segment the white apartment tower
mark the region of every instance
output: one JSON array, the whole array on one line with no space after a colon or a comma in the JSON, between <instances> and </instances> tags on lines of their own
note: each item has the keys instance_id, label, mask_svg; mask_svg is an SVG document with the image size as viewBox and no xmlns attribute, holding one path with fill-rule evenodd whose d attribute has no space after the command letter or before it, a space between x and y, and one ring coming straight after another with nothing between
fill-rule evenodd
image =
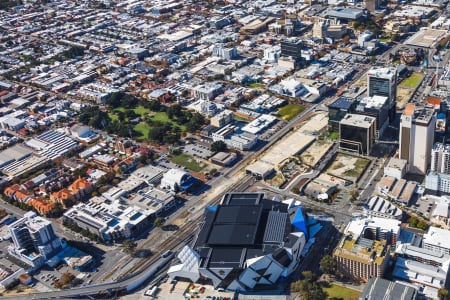
<instances>
[{"instance_id":1,"label":"white apartment tower","mask_svg":"<svg viewBox=\"0 0 450 300\"><path fill-rule=\"evenodd\" d=\"M435 143L432 150L431 155L431 168L430 166L431 171L441 173L450 174L450 145L446 145L441 143Z\"/></svg>"},{"instance_id":2,"label":"white apartment tower","mask_svg":"<svg viewBox=\"0 0 450 300\"><path fill-rule=\"evenodd\" d=\"M422 108L416 108L414 104L408 104L405 108L400 120L399 149L399 158L407 160L409 167L410 173L424 174L426 173L431 160L431 152L433 145L435 124L436 120L432 109Z\"/></svg>"},{"instance_id":3,"label":"white apartment tower","mask_svg":"<svg viewBox=\"0 0 450 300\"><path fill-rule=\"evenodd\" d=\"M7 226L14 245L8 248L9 253L19 259L36 268L40 267L49 259L62 250L61 240L55 233L51 222L37 215L33 212L27 212L24 217Z\"/></svg>"}]
</instances>

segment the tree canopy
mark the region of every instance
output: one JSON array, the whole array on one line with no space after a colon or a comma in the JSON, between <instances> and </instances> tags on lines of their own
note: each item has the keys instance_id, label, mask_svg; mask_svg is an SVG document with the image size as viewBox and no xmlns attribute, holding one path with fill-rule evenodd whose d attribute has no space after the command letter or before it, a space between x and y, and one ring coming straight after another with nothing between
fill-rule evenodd
<instances>
[{"instance_id":1,"label":"tree canopy","mask_svg":"<svg viewBox=\"0 0 450 300\"><path fill-rule=\"evenodd\" d=\"M221 141L216 141L212 143L211 142L210 149L213 152L220 152L225 151L227 150L227 146L225 142Z\"/></svg>"},{"instance_id":2,"label":"tree canopy","mask_svg":"<svg viewBox=\"0 0 450 300\"><path fill-rule=\"evenodd\" d=\"M320 262L320 269L326 274L335 274L337 266L336 260L331 256L329 255L327 255L323 257Z\"/></svg>"},{"instance_id":3,"label":"tree canopy","mask_svg":"<svg viewBox=\"0 0 450 300\"><path fill-rule=\"evenodd\" d=\"M122 242L122 247L125 253L130 254L134 254L135 251L137 247L137 243L134 241L127 239Z\"/></svg>"}]
</instances>

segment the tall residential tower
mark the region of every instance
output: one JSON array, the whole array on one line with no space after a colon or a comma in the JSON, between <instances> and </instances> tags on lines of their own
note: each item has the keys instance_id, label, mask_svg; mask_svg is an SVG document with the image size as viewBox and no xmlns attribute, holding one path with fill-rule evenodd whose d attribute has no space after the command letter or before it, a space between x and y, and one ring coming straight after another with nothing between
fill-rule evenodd
<instances>
[{"instance_id":1,"label":"tall residential tower","mask_svg":"<svg viewBox=\"0 0 450 300\"><path fill-rule=\"evenodd\" d=\"M399 147L399 157L408 161L410 172L415 173L422 174L426 173L431 160L431 151L433 146L434 134L436 120L432 109L424 108L418 108L413 104L407 104L401 117L400 124Z\"/></svg>"},{"instance_id":2,"label":"tall residential tower","mask_svg":"<svg viewBox=\"0 0 450 300\"><path fill-rule=\"evenodd\" d=\"M37 268L41 266L49 259L59 252L62 248L61 240L55 233L51 222L37 215L33 212L29 212L24 215L24 217L9 225L9 231L14 244L14 246L8 249L10 254L31 265L32 266Z\"/></svg>"}]
</instances>

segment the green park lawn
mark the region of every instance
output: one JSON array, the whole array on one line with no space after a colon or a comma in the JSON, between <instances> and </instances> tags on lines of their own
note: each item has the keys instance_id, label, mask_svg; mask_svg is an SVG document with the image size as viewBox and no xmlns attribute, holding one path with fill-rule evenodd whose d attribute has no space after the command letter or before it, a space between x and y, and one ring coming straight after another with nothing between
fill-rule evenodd
<instances>
[{"instance_id":1,"label":"green park lawn","mask_svg":"<svg viewBox=\"0 0 450 300\"><path fill-rule=\"evenodd\" d=\"M202 170L206 165L203 163L197 163L196 159L191 156L184 154L178 154L180 155L173 156L171 157L171 161L177 164L187 168L195 172L198 172Z\"/></svg>"},{"instance_id":2,"label":"green park lawn","mask_svg":"<svg viewBox=\"0 0 450 300\"><path fill-rule=\"evenodd\" d=\"M150 117L152 121L158 121L162 123L169 123L174 126L179 127L182 131L186 131L186 126L184 125L180 125L173 121L169 119L166 112L155 112L157 113L152 113L152 116Z\"/></svg>"},{"instance_id":3,"label":"green park lawn","mask_svg":"<svg viewBox=\"0 0 450 300\"><path fill-rule=\"evenodd\" d=\"M251 83L249 86L252 88L263 88L265 85L261 83L258 83L254 82L256 83Z\"/></svg>"},{"instance_id":4,"label":"green park lawn","mask_svg":"<svg viewBox=\"0 0 450 300\"><path fill-rule=\"evenodd\" d=\"M151 110L142 106L139 106L134 109L134 112L142 117L143 116L146 114L151 112Z\"/></svg>"},{"instance_id":5,"label":"green park lawn","mask_svg":"<svg viewBox=\"0 0 450 300\"><path fill-rule=\"evenodd\" d=\"M416 88L416 87L420 81L422 79L423 75L419 73L413 73L412 75L405 79L400 83L400 86L408 88Z\"/></svg>"},{"instance_id":6,"label":"green park lawn","mask_svg":"<svg viewBox=\"0 0 450 300\"><path fill-rule=\"evenodd\" d=\"M284 120L286 120L288 121L292 119L299 114L305 109L305 107L297 104L290 103L280 108L278 112L279 116Z\"/></svg>"},{"instance_id":7,"label":"green park lawn","mask_svg":"<svg viewBox=\"0 0 450 300\"><path fill-rule=\"evenodd\" d=\"M333 131L329 133L328 138L331 140L337 140L339 137L339 132Z\"/></svg>"},{"instance_id":8,"label":"green park lawn","mask_svg":"<svg viewBox=\"0 0 450 300\"><path fill-rule=\"evenodd\" d=\"M358 291L348 288L333 284L331 284L329 288L325 287L323 289L328 295L328 299L333 298L349 300L357 300L359 297L361 293Z\"/></svg>"},{"instance_id":9,"label":"green park lawn","mask_svg":"<svg viewBox=\"0 0 450 300\"><path fill-rule=\"evenodd\" d=\"M150 130L150 126L146 123L142 122L138 124L134 127L134 129L135 131L141 134L140 135L138 138L139 139L146 139L148 138L148 134Z\"/></svg>"},{"instance_id":10,"label":"green park lawn","mask_svg":"<svg viewBox=\"0 0 450 300\"><path fill-rule=\"evenodd\" d=\"M119 119L117 115L112 113L108 113L108 117L113 121L118 121L118 119Z\"/></svg>"},{"instance_id":11,"label":"green park lawn","mask_svg":"<svg viewBox=\"0 0 450 300\"><path fill-rule=\"evenodd\" d=\"M233 116L234 120L241 122L243 122L247 123L251 122L251 121L245 118L238 116L235 115Z\"/></svg>"},{"instance_id":12,"label":"green park lawn","mask_svg":"<svg viewBox=\"0 0 450 300\"><path fill-rule=\"evenodd\" d=\"M173 126L179 127L182 131L186 131L186 125L180 125L173 121L169 119L166 112L160 112L152 113L149 109L139 106L134 109L134 112L142 117L147 114L151 115L150 119L153 121L157 121L163 123L169 123ZM144 140L148 139L148 135L151 128L151 126L145 122L142 122L134 126L134 130L140 134L138 138L140 140ZM107 114L112 121L118 121L118 116L111 112ZM114 110L119 111L125 112L123 111L127 110L121 107Z\"/></svg>"},{"instance_id":13,"label":"green park lawn","mask_svg":"<svg viewBox=\"0 0 450 300\"><path fill-rule=\"evenodd\" d=\"M133 109L134 112L142 117L143 116L146 114L151 112L151 110L142 106L137 106L137 107ZM123 113L127 110L126 108L122 107L117 107L119 108L115 108L114 111L119 112L119 111Z\"/></svg>"}]
</instances>

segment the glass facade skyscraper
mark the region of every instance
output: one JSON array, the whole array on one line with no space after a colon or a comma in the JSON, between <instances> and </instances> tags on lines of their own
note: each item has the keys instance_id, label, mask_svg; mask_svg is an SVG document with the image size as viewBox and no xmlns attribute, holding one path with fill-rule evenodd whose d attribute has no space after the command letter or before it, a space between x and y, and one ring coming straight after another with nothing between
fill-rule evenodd
<instances>
[{"instance_id":1,"label":"glass facade skyscraper","mask_svg":"<svg viewBox=\"0 0 450 300\"><path fill-rule=\"evenodd\" d=\"M368 88L368 96L371 97L376 95L388 97L389 101L389 121L391 122L395 119L396 107L396 100L397 78L397 72L396 68L380 68L378 69L372 69L367 72L368 76L367 80Z\"/></svg>"}]
</instances>

